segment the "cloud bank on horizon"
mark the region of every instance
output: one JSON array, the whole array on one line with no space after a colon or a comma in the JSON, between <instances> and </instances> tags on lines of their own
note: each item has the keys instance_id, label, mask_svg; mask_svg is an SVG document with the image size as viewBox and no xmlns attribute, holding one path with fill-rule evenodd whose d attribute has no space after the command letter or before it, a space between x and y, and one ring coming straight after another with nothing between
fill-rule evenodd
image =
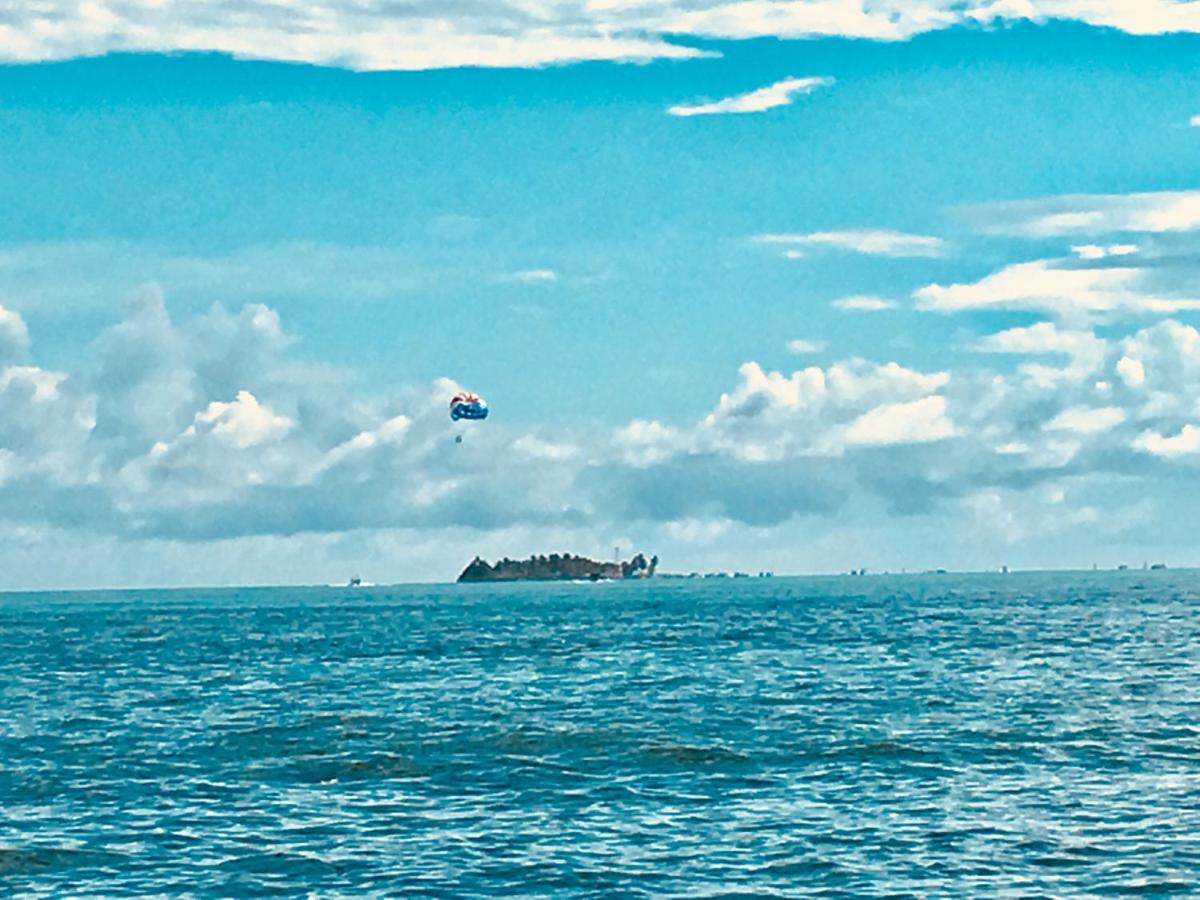
<instances>
[{"instance_id":1,"label":"cloud bank on horizon","mask_svg":"<svg viewBox=\"0 0 1200 900\"><path fill-rule=\"evenodd\" d=\"M1176 209L1178 197L1163 196L1058 198L1018 207L1024 221L1037 222L1047 207L1094 234L1088 210L1137 208L1141 243L1111 267L1108 255L1088 253L1009 266L971 285L929 285L914 292L915 307L944 315L1002 303L1040 313L1043 319L988 334L967 347L977 363L932 371L853 356L782 372L747 360L701 418L685 423L635 418L611 428L598 423L518 429L498 417L454 444L445 402L460 386L450 378L382 393L361 389L348 372L295 359L295 340L275 310L256 302L231 312L220 305L176 322L159 290L149 286L129 303L122 319L99 334L73 371L40 366L22 315L0 308L0 502L7 527L31 543L79 538L178 547L258 546L264 541L344 540L347 534L442 536L472 532L485 547L519 534L571 535L599 543L614 532L695 550L803 527L817 552L830 541L928 517L945 532L939 550L954 545L954 531L1004 547L1074 531L1116 540L1187 497L1178 484L1200 473L1200 330L1171 316L1197 302L1168 294L1194 283L1197 261L1172 255L1176 218L1153 216L1154 208ZM795 339L788 348L799 355L827 351L821 341ZM849 312L886 308L869 296L840 303ZM978 216L1013 222L1013 207L1001 205ZM881 252L871 241L855 241L854 253ZM1164 523L1156 532L1167 544L1177 526ZM1019 361L1007 371L988 364L1002 357Z\"/></svg>"},{"instance_id":2,"label":"cloud bank on horizon","mask_svg":"<svg viewBox=\"0 0 1200 900\"><path fill-rule=\"evenodd\" d=\"M712 52L688 45L688 39L803 38L838 36L894 41L953 26L1063 19L1140 34L1200 32L1200 7L1188 0L885 0L700 0L696 3L673 0L500 0L484 4L442 3L368 4L331 0L251 5L203 0L40 0L16 5L0 22L0 61L39 61L126 51L221 51L243 58L304 62L366 70L424 69L463 66L520 67L589 60L634 61L695 58Z\"/></svg>"}]
</instances>

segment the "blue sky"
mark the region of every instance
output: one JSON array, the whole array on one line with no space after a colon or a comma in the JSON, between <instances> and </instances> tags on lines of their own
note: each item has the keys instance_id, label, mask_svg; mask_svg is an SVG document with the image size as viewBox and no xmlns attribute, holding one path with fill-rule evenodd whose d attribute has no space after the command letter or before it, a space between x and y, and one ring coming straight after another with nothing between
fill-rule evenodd
<instances>
[{"instance_id":1,"label":"blue sky","mask_svg":"<svg viewBox=\"0 0 1200 900\"><path fill-rule=\"evenodd\" d=\"M669 568L772 568L780 571L1196 561L1178 520L1190 502L1200 441L1196 158L1200 152L1200 22L1189 4L1006 4L763 3L442 5L417 17L364 20L332 3L307 45L274 19L205 26L201 5L64 4L59 22L16 15L0 33L0 300L4 310L0 507L13 526L0 544L5 587L337 580L356 570L374 580L451 578L470 556L637 546L661 554ZM457 384L485 394L494 416L457 449L443 406Z\"/></svg>"}]
</instances>

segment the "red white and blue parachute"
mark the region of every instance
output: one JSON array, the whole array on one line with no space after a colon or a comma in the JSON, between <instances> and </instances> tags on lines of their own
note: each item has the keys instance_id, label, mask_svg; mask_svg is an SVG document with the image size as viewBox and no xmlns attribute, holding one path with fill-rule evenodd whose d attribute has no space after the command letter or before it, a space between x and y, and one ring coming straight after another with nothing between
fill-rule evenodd
<instances>
[{"instance_id":1,"label":"red white and blue parachute","mask_svg":"<svg viewBox=\"0 0 1200 900\"><path fill-rule=\"evenodd\" d=\"M450 401L450 418L455 421L462 419L477 420L487 419L488 409L486 402L479 395L463 391L455 394Z\"/></svg>"}]
</instances>

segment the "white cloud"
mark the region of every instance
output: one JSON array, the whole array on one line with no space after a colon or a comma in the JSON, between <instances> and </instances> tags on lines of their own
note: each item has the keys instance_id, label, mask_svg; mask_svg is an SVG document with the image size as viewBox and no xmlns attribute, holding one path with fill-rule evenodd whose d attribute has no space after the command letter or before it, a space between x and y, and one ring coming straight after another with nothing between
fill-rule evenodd
<instances>
[{"instance_id":1,"label":"white cloud","mask_svg":"<svg viewBox=\"0 0 1200 900\"><path fill-rule=\"evenodd\" d=\"M1171 458L1200 452L1200 428L1187 423L1175 436L1165 436L1157 432L1148 430L1140 435L1134 442L1135 448L1160 457Z\"/></svg>"},{"instance_id":2,"label":"white cloud","mask_svg":"<svg viewBox=\"0 0 1200 900\"><path fill-rule=\"evenodd\" d=\"M863 547L902 546L919 555L918 534L969 534L977 512L991 508L1016 522L1012 540L1036 553L1039 539L1080 527L1080 546L1090 546L1114 513L1131 529L1141 522L1173 523L1183 499L1171 470L1200 451L1200 330L1170 320L1104 337L1049 321L981 337L974 349L1025 357L1015 370L992 371L986 355L955 371L927 371L857 358L777 372L747 361L704 416L526 429L500 418L470 428L458 445L445 401L460 386L450 378L375 394L294 361L286 328L272 310L252 304L238 311L214 310L175 322L159 294L148 290L92 344L90 359L76 371L50 372L31 358L0 366L0 523L10 542L51 534L57 547L125 545L150 558L168 544L192 546L200 559L244 552L247 573L264 547L293 561L292 550L342 540L345 560L373 541L443 546L458 567L475 553L601 548L618 534L649 550L700 548L752 558L769 548L779 566L796 567L795 547L819 546L804 564L828 565L839 539ZM0 540L0 562L30 568ZM39 567L61 552L46 542L38 551ZM1051 502L1060 511L1050 518L1035 513ZM192 572L178 550L177 573ZM453 577L447 567L424 577Z\"/></svg>"},{"instance_id":3,"label":"white cloud","mask_svg":"<svg viewBox=\"0 0 1200 900\"><path fill-rule=\"evenodd\" d=\"M304 4L163 3L158 0L129 0L118 4L79 3L74 0L43 0L14 6L0 30L0 59L41 60L119 51L217 50L243 57L302 61L360 69L418 69L460 66L533 66L576 60L636 60L696 57L704 52L685 45L688 38L724 38L845 36L878 40L904 40L916 34L966 24L1056 19L1070 19L1140 34L1200 31L1200 15L1193 4L1162 0L965 0L673 0L497 0L483 5L422 1L400 4L364 4L343 0L313 0Z\"/></svg>"},{"instance_id":4,"label":"white cloud","mask_svg":"<svg viewBox=\"0 0 1200 900\"><path fill-rule=\"evenodd\" d=\"M961 210L964 217L979 230L990 233L1039 238L1120 232L1145 233L1165 233L1200 229L1200 191L1175 191L1120 194L1066 195L1022 201L980 204ZM1118 244L1105 250L1089 243L1080 247L1095 258L1113 253L1134 252L1136 247Z\"/></svg>"},{"instance_id":5,"label":"white cloud","mask_svg":"<svg viewBox=\"0 0 1200 900\"><path fill-rule=\"evenodd\" d=\"M764 371L756 362L745 363L740 369L741 381L734 390L722 395L715 409L703 419L691 445L692 450L717 451L745 461L781 460L790 456L841 456L847 445L926 440L917 433L926 427L939 438L947 434L942 423L929 416L935 402L906 406L912 401L926 400L949 383L949 373L923 373L892 363L878 365L862 360L849 360L824 368L814 366L788 374Z\"/></svg>"},{"instance_id":6,"label":"white cloud","mask_svg":"<svg viewBox=\"0 0 1200 900\"><path fill-rule=\"evenodd\" d=\"M529 269L514 272L504 276L502 280L525 284L544 284L558 281L558 273L550 269Z\"/></svg>"},{"instance_id":7,"label":"white cloud","mask_svg":"<svg viewBox=\"0 0 1200 900\"><path fill-rule=\"evenodd\" d=\"M997 537L1011 546L1030 539L1044 542L1064 532L1079 528L1091 534L1094 542L1107 527L1099 510L1087 503L1072 504L1071 489L1060 484L1050 483L1036 490L1022 492L1006 489L988 488L966 497L965 504L974 514L972 533L974 539L988 542ZM1131 518L1144 515L1144 510L1134 509L1124 513Z\"/></svg>"},{"instance_id":8,"label":"white cloud","mask_svg":"<svg viewBox=\"0 0 1200 900\"><path fill-rule=\"evenodd\" d=\"M642 467L663 461L671 456L679 449L678 430L654 420L635 419L617 430L615 436L615 446L620 457L626 464Z\"/></svg>"},{"instance_id":9,"label":"white cloud","mask_svg":"<svg viewBox=\"0 0 1200 900\"><path fill-rule=\"evenodd\" d=\"M949 285L931 284L916 291L914 297L919 309L940 312L954 312L976 309L1012 309L1041 311L1065 318L1078 318L1093 314L1162 314L1200 308L1200 300L1192 297L1160 296L1145 288L1146 276L1144 270L1133 267L1078 268L1062 266L1051 260L1038 260L1010 265L975 282Z\"/></svg>"},{"instance_id":10,"label":"white cloud","mask_svg":"<svg viewBox=\"0 0 1200 900\"><path fill-rule=\"evenodd\" d=\"M946 398L939 396L929 396L915 401L881 405L861 415L847 428L846 441L850 445L917 443L932 442L952 437L957 431L946 415Z\"/></svg>"},{"instance_id":11,"label":"white cloud","mask_svg":"<svg viewBox=\"0 0 1200 900\"><path fill-rule=\"evenodd\" d=\"M972 22L985 24L1026 20L1071 19L1139 34L1200 31L1200 14L1192 4L1166 0L1143 0L1135 4L1114 0L937 0L884 0L870 4L861 0L811 0L802 4L783 0L735 0L731 2L714 2L679 13L670 32L707 34L732 37L771 36L800 37L835 34L897 41L921 32ZM666 0L649 8L674 7L678 4Z\"/></svg>"},{"instance_id":12,"label":"white cloud","mask_svg":"<svg viewBox=\"0 0 1200 900\"><path fill-rule=\"evenodd\" d=\"M815 354L823 352L827 347L827 342L821 340L805 339L794 339L787 342L787 350L791 353L797 355Z\"/></svg>"},{"instance_id":13,"label":"white cloud","mask_svg":"<svg viewBox=\"0 0 1200 900\"><path fill-rule=\"evenodd\" d=\"M22 359L28 351L29 343L29 337L24 321L17 313L0 306L0 364Z\"/></svg>"},{"instance_id":14,"label":"white cloud","mask_svg":"<svg viewBox=\"0 0 1200 900\"><path fill-rule=\"evenodd\" d=\"M798 96L810 93L819 87L830 86L834 79L823 77L809 77L799 78L791 77L750 92L716 101L690 105L683 104L670 107L667 112L674 116L687 117L705 115L739 113L756 113L788 105Z\"/></svg>"},{"instance_id":15,"label":"white cloud","mask_svg":"<svg viewBox=\"0 0 1200 900\"><path fill-rule=\"evenodd\" d=\"M332 448L318 463L315 471L319 473L346 460L365 453L378 446L394 445L399 443L408 431L412 421L406 415L397 415L385 421L376 428L361 431L353 437Z\"/></svg>"},{"instance_id":16,"label":"white cloud","mask_svg":"<svg viewBox=\"0 0 1200 900\"><path fill-rule=\"evenodd\" d=\"M1140 361L1131 357L1123 356L1118 361L1116 365L1116 371L1126 385L1133 387L1139 387L1145 383L1145 369Z\"/></svg>"},{"instance_id":17,"label":"white cloud","mask_svg":"<svg viewBox=\"0 0 1200 900\"><path fill-rule=\"evenodd\" d=\"M285 416L278 415L260 403L254 395L242 389L232 402L213 401L202 411L197 413L193 424L187 433L211 433L215 438L232 447L243 449L280 437L292 427L293 422Z\"/></svg>"},{"instance_id":18,"label":"white cloud","mask_svg":"<svg viewBox=\"0 0 1200 900\"><path fill-rule=\"evenodd\" d=\"M1189 124L1194 127L1200 127L1200 115L1194 115L1189 119Z\"/></svg>"},{"instance_id":19,"label":"white cloud","mask_svg":"<svg viewBox=\"0 0 1200 900\"><path fill-rule=\"evenodd\" d=\"M975 348L981 352L1019 354L1062 354L1073 357L1084 355L1091 357L1103 352L1105 343L1089 331L1063 330L1053 322L1040 322L1030 326L1017 327L986 336L976 343Z\"/></svg>"},{"instance_id":20,"label":"white cloud","mask_svg":"<svg viewBox=\"0 0 1200 900\"><path fill-rule=\"evenodd\" d=\"M1080 245L1072 246L1071 250L1081 259L1094 260L1101 259L1111 256L1121 256L1130 255L1138 252L1138 246L1134 244L1118 244L1105 247L1096 245Z\"/></svg>"},{"instance_id":21,"label":"white cloud","mask_svg":"<svg viewBox=\"0 0 1200 900\"><path fill-rule=\"evenodd\" d=\"M552 460L569 460L577 456L579 449L571 444L549 442L531 435L524 435L511 443L512 449L533 459Z\"/></svg>"},{"instance_id":22,"label":"white cloud","mask_svg":"<svg viewBox=\"0 0 1200 900\"><path fill-rule=\"evenodd\" d=\"M798 247L826 247L872 255L892 257L934 257L942 255L945 250L945 243L939 238L925 235L909 234L893 230L861 229L857 230L825 231L806 233L766 233L753 236L756 242L775 245L784 245L794 249Z\"/></svg>"},{"instance_id":23,"label":"white cloud","mask_svg":"<svg viewBox=\"0 0 1200 900\"><path fill-rule=\"evenodd\" d=\"M1091 435L1110 430L1120 424L1126 417L1125 411L1115 407L1090 408L1081 406L1068 408L1057 415L1044 426L1048 431L1068 431L1086 435Z\"/></svg>"},{"instance_id":24,"label":"white cloud","mask_svg":"<svg viewBox=\"0 0 1200 900\"><path fill-rule=\"evenodd\" d=\"M896 304L892 301L878 297L866 295L854 295L831 301L831 307L844 311L860 311L867 312L882 311L895 308Z\"/></svg>"},{"instance_id":25,"label":"white cloud","mask_svg":"<svg viewBox=\"0 0 1200 900\"><path fill-rule=\"evenodd\" d=\"M68 378L65 373L50 371L33 366L10 366L0 371L0 390L5 390L15 384L25 384L31 389L30 400L35 403L43 403L56 399L59 395L59 385Z\"/></svg>"},{"instance_id":26,"label":"white cloud","mask_svg":"<svg viewBox=\"0 0 1200 900\"><path fill-rule=\"evenodd\" d=\"M778 372L766 373L756 362L742 364L739 371L743 381L736 391L722 395L717 412L729 415L739 415L748 402L759 408L761 399L769 404L787 407L799 407L815 401L826 393L827 377L822 369L814 367L795 372L790 377Z\"/></svg>"},{"instance_id":27,"label":"white cloud","mask_svg":"<svg viewBox=\"0 0 1200 900\"><path fill-rule=\"evenodd\" d=\"M1070 257L1032 260L1010 264L974 282L926 285L914 294L919 309L948 312L987 308L1038 311L1081 322L1093 318L1112 320L1119 317L1162 315L1200 309L1200 296L1196 291L1198 269L1192 249L1195 231L1200 229L1200 190L1102 195L1068 195L1013 202L983 204L960 211L980 231L1040 239L1096 235L1098 240L1072 244ZM1124 236L1140 234L1136 243Z\"/></svg>"},{"instance_id":28,"label":"white cloud","mask_svg":"<svg viewBox=\"0 0 1200 900\"><path fill-rule=\"evenodd\" d=\"M1030 326L1017 327L986 336L975 343L972 349L979 352L1028 356L1066 356L1069 362L1066 367L1057 369L1035 362L1022 363L1020 370L1036 380L1047 384L1064 379L1079 380L1100 368L1108 351L1108 343L1090 331L1063 329L1053 322L1040 322Z\"/></svg>"},{"instance_id":29,"label":"white cloud","mask_svg":"<svg viewBox=\"0 0 1200 900\"><path fill-rule=\"evenodd\" d=\"M226 3L167 5L151 0L134 0L117 8L59 0L47 0L23 10L0 28L0 58L20 61L55 59L117 51L222 51L240 58L308 62L364 70L404 70L470 66L534 66L567 61L690 58L708 55L701 51L656 37L608 26L604 17L588 16L584 3L557 4L549 0L531 7L501 0L490 7L456 12L454 7L436 3L367 7L340 0L319 0L299 6L235 6Z\"/></svg>"},{"instance_id":30,"label":"white cloud","mask_svg":"<svg viewBox=\"0 0 1200 900\"><path fill-rule=\"evenodd\" d=\"M685 543L696 544L709 544L719 539L737 525L728 518L713 519L685 518L665 523L664 530L671 538Z\"/></svg>"}]
</instances>

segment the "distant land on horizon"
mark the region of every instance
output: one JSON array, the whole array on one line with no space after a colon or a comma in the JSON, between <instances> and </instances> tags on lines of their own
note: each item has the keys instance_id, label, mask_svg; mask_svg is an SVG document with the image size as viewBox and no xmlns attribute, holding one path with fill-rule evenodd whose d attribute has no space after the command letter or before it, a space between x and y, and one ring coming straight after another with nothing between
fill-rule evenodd
<instances>
[{"instance_id":1,"label":"distant land on horizon","mask_svg":"<svg viewBox=\"0 0 1200 900\"><path fill-rule=\"evenodd\" d=\"M548 555L532 555L526 560L501 559L493 566L477 555L458 577L458 583L508 581L621 580L654 577L659 558L653 555L649 561L639 552L628 561L601 562L577 555L556 553Z\"/></svg>"},{"instance_id":2,"label":"distant land on horizon","mask_svg":"<svg viewBox=\"0 0 1200 900\"><path fill-rule=\"evenodd\" d=\"M960 576L975 577L1009 575L1017 576L1032 575L1114 574L1133 575L1168 572L1175 574L1200 571L1200 566L1193 562L1174 564L1155 562L1132 565L1080 566L1056 568L1020 568L956 569L952 568L856 570L817 572L784 572L764 571L750 573L733 570L671 572L655 569L654 578L659 581L730 580L765 578L788 579L829 579L869 577L912 578L926 576ZM363 579L356 585L350 581L294 583L276 582L210 584L143 585L66 587L0 588L0 596L59 594L114 594L157 591L180 592L295 589L302 590L323 590L357 588L375 590L408 586L446 586L471 582L460 577L453 579L433 579L422 581L389 580L377 581ZM532 580L583 581L593 580L586 575L576 579L564 577L550 579L492 578L492 582ZM630 577L599 577L596 581L646 580L647 574ZM599 563L588 559L597 566L614 566L618 563ZM510 561L527 565L528 560Z\"/></svg>"}]
</instances>

